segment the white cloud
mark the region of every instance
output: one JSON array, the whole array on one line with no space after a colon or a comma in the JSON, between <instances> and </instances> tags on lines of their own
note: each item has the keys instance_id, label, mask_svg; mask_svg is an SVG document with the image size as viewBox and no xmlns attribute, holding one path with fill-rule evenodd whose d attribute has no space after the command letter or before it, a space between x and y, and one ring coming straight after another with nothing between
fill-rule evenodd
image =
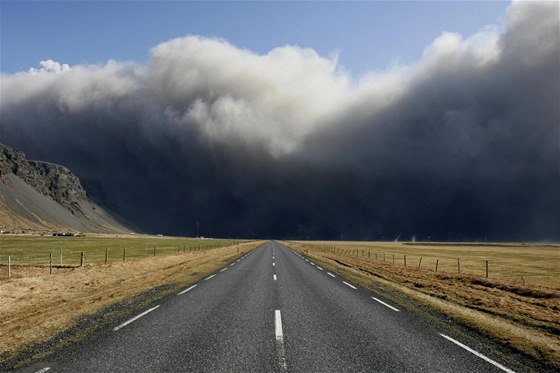
<instances>
[{"instance_id":1,"label":"white cloud","mask_svg":"<svg viewBox=\"0 0 560 373\"><path fill-rule=\"evenodd\" d=\"M49 59L45 61L40 61L40 68L30 68L27 72L31 74L46 73L52 73L56 74L71 70L69 64L62 64L58 62Z\"/></svg>"}]
</instances>

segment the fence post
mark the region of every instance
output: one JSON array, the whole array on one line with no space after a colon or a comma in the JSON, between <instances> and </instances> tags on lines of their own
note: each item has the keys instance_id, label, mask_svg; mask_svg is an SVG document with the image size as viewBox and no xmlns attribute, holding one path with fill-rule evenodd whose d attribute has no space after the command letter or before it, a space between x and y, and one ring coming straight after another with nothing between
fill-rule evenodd
<instances>
[{"instance_id":1,"label":"fence post","mask_svg":"<svg viewBox=\"0 0 560 373\"><path fill-rule=\"evenodd\" d=\"M126 260L126 247L123 247L123 262L127 261Z\"/></svg>"},{"instance_id":2,"label":"fence post","mask_svg":"<svg viewBox=\"0 0 560 373\"><path fill-rule=\"evenodd\" d=\"M406 255L404 255L404 265L406 268Z\"/></svg>"},{"instance_id":3,"label":"fence post","mask_svg":"<svg viewBox=\"0 0 560 373\"><path fill-rule=\"evenodd\" d=\"M422 260L422 256L419 261L418 269L420 269Z\"/></svg>"},{"instance_id":4,"label":"fence post","mask_svg":"<svg viewBox=\"0 0 560 373\"><path fill-rule=\"evenodd\" d=\"M460 258L457 258L457 266L458 274L460 274Z\"/></svg>"},{"instance_id":5,"label":"fence post","mask_svg":"<svg viewBox=\"0 0 560 373\"><path fill-rule=\"evenodd\" d=\"M486 278L490 277L489 276L489 268L488 261L487 259L485 264L486 274Z\"/></svg>"},{"instance_id":6,"label":"fence post","mask_svg":"<svg viewBox=\"0 0 560 373\"><path fill-rule=\"evenodd\" d=\"M84 264L84 253L82 250L80 258L80 266L81 268Z\"/></svg>"},{"instance_id":7,"label":"fence post","mask_svg":"<svg viewBox=\"0 0 560 373\"><path fill-rule=\"evenodd\" d=\"M436 272L438 271L438 265L439 259L436 259L435 273Z\"/></svg>"},{"instance_id":8,"label":"fence post","mask_svg":"<svg viewBox=\"0 0 560 373\"><path fill-rule=\"evenodd\" d=\"M153 254L154 258L156 255L156 247L154 244Z\"/></svg>"},{"instance_id":9,"label":"fence post","mask_svg":"<svg viewBox=\"0 0 560 373\"><path fill-rule=\"evenodd\" d=\"M11 256L8 256L8 279L11 279Z\"/></svg>"},{"instance_id":10,"label":"fence post","mask_svg":"<svg viewBox=\"0 0 560 373\"><path fill-rule=\"evenodd\" d=\"M61 246L60 251L60 265L62 268L63 262L63 256L62 251L63 251Z\"/></svg>"},{"instance_id":11,"label":"fence post","mask_svg":"<svg viewBox=\"0 0 560 373\"><path fill-rule=\"evenodd\" d=\"M105 259L104 261L106 265L108 262L108 248L105 248Z\"/></svg>"},{"instance_id":12,"label":"fence post","mask_svg":"<svg viewBox=\"0 0 560 373\"><path fill-rule=\"evenodd\" d=\"M385 251L383 254L383 261L385 261L386 257Z\"/></svg>"},{"instance_id":13,"label":"fence post","mask_svg":"<svg viewBox=\"0 0 560 373\"><path fill-rule=\"evenodd\" d=\"M395 262L395 256L393 252L392 257L392 261L394 265Z\"/></svg>"},{"instance_id":14,"label":"fence post","mask_svg":"<svg viewBox=\"0 0 560 373\"><path fill-rule=\"evenodd\" d=\"M52 253L49 253L49 273L52 274Z\"/></svg>"}]
</instances>

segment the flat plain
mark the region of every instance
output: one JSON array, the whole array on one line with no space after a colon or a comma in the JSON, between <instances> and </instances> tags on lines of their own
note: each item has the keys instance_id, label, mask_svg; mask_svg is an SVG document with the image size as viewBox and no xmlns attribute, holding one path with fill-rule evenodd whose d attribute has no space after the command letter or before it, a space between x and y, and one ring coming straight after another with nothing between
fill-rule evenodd
<instances>
[{"instance_id":1,"label":"flat plain","mask_svg":"<svg viewBox=\"0 0 560 373\"><path fill-rule=\"evenodd\" d=\"M49 266L50 260L49 254L52 254L54 267L59 267L62 260L62 266L79 266L81 259L81 253L84 252L84 264L99 264L105 262L105 253L107 248L108 262L117 262L125 260L139 259L170 254L191 252L231 245L242 241L225 239L204 239L173 237L162 237L142 235L108 235L95 234L82 237L69 237L5 235L0 236L0 266L6 266L9 255L12 265L16 266ZM7 277L7 271L0 270L0 279ZM12 273L17 276L18 271L16 270Z\"/></svg>"},{"instance_id":2,"label":"flat plain","mask_svg":"<svg viewBox=\"0 0 560 373\"><path fill-rule=\"evenodd\" d=\"M486 243L419 243L405 242L400 243L388 242L353 242L319 241L306 243L311 247L320 248L330 247L336 248L336 252L348 255L377 260L404 266L404 258L405 254L407 267L436 270L436 261L438 266L437 271L445 273L459 273L486 277L486 261L488 261L488 277L518 283L543 286L560 289L560 244ZM460 267L458 272L458 258Z\"/></svg>"}]
</instances>

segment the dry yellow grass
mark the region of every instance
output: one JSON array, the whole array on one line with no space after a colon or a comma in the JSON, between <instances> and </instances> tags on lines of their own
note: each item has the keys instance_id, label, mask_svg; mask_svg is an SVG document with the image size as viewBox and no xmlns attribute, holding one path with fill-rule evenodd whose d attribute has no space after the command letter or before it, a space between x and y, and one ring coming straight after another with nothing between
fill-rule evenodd
<instances>
[{"instance_id":1,"label":"dry yellow grass","mask_svg":"<svg viewBox=\"0 0 560 373\"><path fill-rule=\"evenodd\" d=\"M489 277L515 283L545 286L560 289L560 244L508 244L498 243L494 244L420 243L368 242L314 242L305 244L315 248L336 247L339 252L346 251L347 255L357 256L367 258L369 253L371 259L375 259L375 253L379 261L393 262L394 255L396 265L404 265L404 254L407 258L407 266L416 268L422 258L421 268L434 270L438 259L438 272L457 273L457 259L460 258L460 273L478 276L485 276L485 262L489 261Z\"/></svg>"},{"instance_id":2,"label":"dry yellow grass","mask_svg":"<svg viewBox=\"0 0 560 373\"><path fill-rule=\"evenodd\" d=\"M104 265L87 265L83 267L56 269L52 275L45 273L44 268L28 267L18 268L19 278L0 281L0 336L0 360L13 356L24 348L38 342L47 340L59 332L73 325L81 318L94 313L103 308L158 286L171 284L176 287L191 283L216 270L236 257L257 247L261 243L253 242L222 248L137 260L129 262Z\"/></svg>"},{"instance_id":3,"label":"dry yellow grass","mask_svg":"<svg viewBox=\"0 0 560 373\"><path fill-rule=\"evenodd\" d=\"M473 328L492 338L555 368L560 368L560 290L557 285L557 278L545 282L553 287L533 285L503 276L498 278L485 278L485 273L471 274L457 274L456 259L454 268L445 272L437 272L424 266L418 267L420 255L425 259L429 255L441 258L445 255L456 258L459 254L465 263L480 261L480 248L476 247L476 256L468 257L469 247L459 246L454 251L451 245L442 247L440 252L433 246L409 248L401 244L324 243L285 243L293 248L308 255L325 267L360 285L366 289L374 282L386 288L395 290L455 319L463 324ZM538 259L523 261L517 258L517 268L532 273L540 271L540 279L555 277L546 268L554 268L555 264L543 263ZM484 247L486 256L498 262L497 257L509 251L522 249L505 247L495 256ZM410 262L409 257L411 250L417 250L418 260ZM400 261L393 264L392 253L400 255ZM407 253L407 268L402 261L404 253ZM545 247L538 254L549 253ZM379 255L368 255L368 250ZM528 256L527 252L522 252L522 257Z\"/></svg>"}]
</instances>

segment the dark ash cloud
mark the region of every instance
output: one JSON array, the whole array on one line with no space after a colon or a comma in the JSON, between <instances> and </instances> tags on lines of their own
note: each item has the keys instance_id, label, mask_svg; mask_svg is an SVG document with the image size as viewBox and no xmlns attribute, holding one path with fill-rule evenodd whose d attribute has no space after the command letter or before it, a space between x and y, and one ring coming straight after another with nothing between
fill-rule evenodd
<instances>
[{"instance_id":1,"label":"dark ash cloud","mask_svg":"<svg viewBox=\"0 0 560 373\"><path fill-rule=\"evenodd\" d=\"M560 240L560 108L560 66L558 4L554 2L513 2L507 14L508 27L502 34L490 27L467 39L445 32L428 47L418 65L400 67L381 73L371 73L356 84L337 68L336 60L323 58L311 50L288 46L259 55L218 40L189 36L155 46L147 66L110 62L101 66L66 66L49 60L30 72L2 76L0 142L23 149L29 156L63 164L83 178L91 196L147 231L194 235L199 224L201 235L212 236L372 239L392 239L396 237L439 240Z\"/></svg>"}]
</instances>

